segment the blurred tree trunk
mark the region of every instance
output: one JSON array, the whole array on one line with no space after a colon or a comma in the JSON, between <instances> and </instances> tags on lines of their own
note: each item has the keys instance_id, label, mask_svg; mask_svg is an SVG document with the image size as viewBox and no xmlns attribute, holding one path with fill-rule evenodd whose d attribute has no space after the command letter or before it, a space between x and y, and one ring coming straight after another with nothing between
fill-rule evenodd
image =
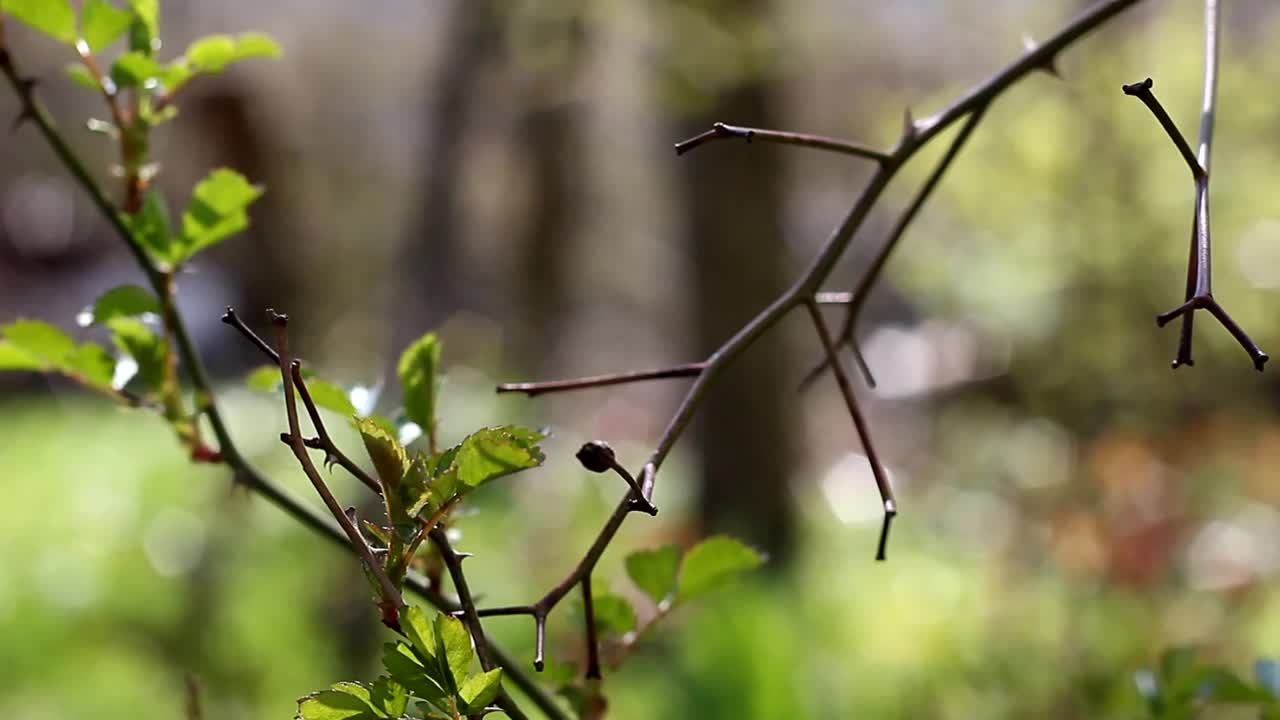
<instances>
[{"instance_id":1,"label":"blurred tree trunk","mask_svg":"<svg viewBox=\"0 0 1280 720\"><path fill-rule=\"evenodd\" d=\"M777 147L765 144L715 143L680 161L690 255L693 264L695 325L700 355L712 352L779 293L792 278L782 231L783 168ZM698 507L705 530L733 532L785 562L792 552L795 538L795 512L789 477L793 469L795 381L782 333L772 333L756 343L716 384L702 409L696 431L704 468ZM710 111L697 115L681 128L681 137L708 129L715 120L776 128L779 116L767 79L753 74L722 90L706 104ZM765 3L757 1L734 7L744 25L767 23Z\"/></svg>"},{"instance_id":2,"label":"blurred tree trunk","mask_svg":"<svg viewBox=\"0 0 1280 720\"><path fill-rule=\"evenodd\" d=\"M584 201L584 189L578 180L584 173L582 126L577 122L584 110L574 98L574 86L582 71L585 29L579 6L560 6L552 20L547 20L542 30L557 46L557 60L534 69L526 110L520 119L520 141L528 157L529 214L517 246L521 252L519 306L522 316L516 341L520 349L518 356L530 359L526 370L536 375L557 374L554 349L559 347L569 309L573 267L573 240L580 216L575 210Z\"/></svg>"},{"instance_id":3,"label":"blurred tree trunk","mask_svg":"<svg viewBox=\"0 0 1280 720\"><path fill-rule=\"evenodd\" d=\"M455 3L448 29L437 35L448 45L437 58L426 115L428 136L422 163L422 213L409 240L403 244L396 270L400 277L399 305L393 338L393 363L401 348L427 328L436 328L467 300L463 297L467 274L459 244L464 228L464 212L461 183L466 149L468 119L480 77L498 52L501 35L500 19L488 0L461 0Z\"/></svg>"}]
</instances>

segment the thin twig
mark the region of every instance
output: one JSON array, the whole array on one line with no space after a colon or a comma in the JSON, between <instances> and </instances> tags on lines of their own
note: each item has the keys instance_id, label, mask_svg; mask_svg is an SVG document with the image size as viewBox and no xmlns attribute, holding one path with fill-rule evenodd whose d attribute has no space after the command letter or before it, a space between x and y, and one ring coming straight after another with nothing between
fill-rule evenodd
<instances>
[{"instance_id":1,"label":"thin twig","mask_svg":"<svg viewBox=\"0 0 1280 720\"><path fill-rule=\"evenodd\" d=\"M381 563L376 560L368 544L331 492L311 460L301 432L294 390L293 373L297 363L290 356L286 316L273 313L272 320L277 329L279 362L284 389L286 413L288 419L290 447L319 495L379 584L382 595L379 605L382 611L384 624L394 629L399 627L399 613L405 606L399 590L386 573Z\"/></svg>"},{"instance_id":2,"label":"thin twig","mask_svg":"<svg viewBox=\"0 0 1280 720\"><path fill-rule=\"evenodd\" d=\"M1028 74L1049 68L1060 51L1140 0L1104 0L1081 14L1042 44L1032 49L982 83L978 84L934 116L918 121L908 120L896 146L877 167L844 219L834 230L797 281L732 336L706 360L640 472L640 486L650 498L657 471L699 407L711 384L749 347L799 305L811 302L892 178L918 150L956 121L990 105L997 96ZM540 639L544 631L545 616L576 584L589 575L630 512L635 510L630 489L613 511L586 552L566 577L531 607ZM890 515L886 517L877 556L883 556ZM535 667L542 666L542 644L539 640Z\"/></svg>"},{"instance_id":3,"label":"thin twig","mask_svg":"<svg viewBox=\"0 0 1280 720\"><path fill-rule=\"evenodd\" d=\"M868 459L876 485L882 500L884 515L876 557L880 561L886 560L887 541L891 523L896 514L896 503L891 484L875 450L867 423L859 407L850 381L836 358L836 349L817 303L807 302L806 307L830 364L846 406Z\"/></svg>"},{"instance_id":4,"label":"thin twig","mask_svg":"<svg viewBox=\"0 0 1280 720\"><path fill-rule=\"evenodd\" d=\"M1193 315L1195 310L1206 309L1226 328L1251 358L1256 370L1262 371L1269 357L1244 331L1212 295L1211 247L1209 193L1209 171L1215 117L1220 19L1220 9L1216 0L1205 0L1205 57L1203 94L1198 153L1193 155L1188 143L1152 91L1153 83L1151 79L1123 86L1124 92L1141 100L1165 130L1191 171L1194 184L1193 228L1188 264L1186 292L1183 304L1157 316L1157 325L1162 326L1178 316L1183 319L1177 353L1171 367L1194 364L1192 354Z\"/></svg>"},{"instance_id":5,"label":"thin twig","mask_svg":"<svg viewBox=\"0 0 1280 720\"><path fill-rule=\"evenodd\" d=\"M317 434L316 438L304 439L304 444L310 448L322 450L325 454L326 462L335 462L340 465L375 493L380 496L383 491L381 485L343 452L333 441L328 433L318 408L312 399L302 374L300 362L293 362L291 373L295 384Z\"/></svg>"},{"instance_id":6,"label":"thin twig","mask_svg":"<svg viewBox=\"0 0 1280 720\"><path fill-rule=\"evenodd\" d=\"M888 153L863 145L818 135L737 126L716 122L711 129L693 137L675 144L676 155L682 155L701 146L718 140L735 139L743 139L748 143L757 140L771 143L806 147L834 152L884 162L889 158Z\"/></svg>"},{"instance_id":7,"label":"thin twig","mask_svg":"<svg viewBox=\"0 0 1280 720\"><path fill-rule=\"evenodd\" d=\"M485 672L495 667L462 566L462 557L454 551L443 528L434 528L428 532L428 536L436 546L452 580L462 612L463 621L466 623L474 641L476 653Z\"/></svg>"},{"instance_id":8,"label":"thin twig","mask_svg":"<svg viewBox=\"0 0 1280 720\"><path fill-rule=\"evenodd\" d=\"M700 374L706 363L698 362L654 370L601 375L564 380L541 382L506 383L496 386L497 393L520 392L532 397L542 394L600 387L657 379L695 377Z\"/></svg>"}]
</instances>

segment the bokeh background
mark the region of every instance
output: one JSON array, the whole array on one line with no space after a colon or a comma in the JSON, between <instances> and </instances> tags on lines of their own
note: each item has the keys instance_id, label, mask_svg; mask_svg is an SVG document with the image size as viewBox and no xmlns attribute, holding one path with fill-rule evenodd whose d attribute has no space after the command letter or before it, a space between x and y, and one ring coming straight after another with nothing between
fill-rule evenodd
<instances>
[{"instance_id":1,"label":"bokeh background","mask_svg":"<svg viewBox=\"0 0 1280 720\"><path fill-rule=\"evenodd\" d=\"M819 349L803 319L788 319L722 380L659 477L660 517L630 520L596 574L633 598L620 561L626 551L729 530L771 554L767 569L733 590L679 612L605 685L614 718L1090 718L1140 715L1132 674L1173 644L1204 643L1210 656L1238 668L1280 649L1280 601L1271 590L1280 561L1280 386L1207 318L1197 323L1195 367L1169 371L1178 332L1151 321L1182 298L1192 191L1184 165L1145 109L1119 87L1148 76L1186 134L1196 133L1202 62L1202 3L1149 1L1077 44L1060 59L1061 79L1037 73L999 99L907 237L870 305L860 338L881 387L860 392L902 501L888 564L872 562L880 507L864 457L830 378L801 394L795 387ZM280 403L243 388L253 352L216 320L229 303L251 318L267 306L292 314L296 347L329 378L381 393L380 408L394 412L393 363L407 340L435 328L447 344L442 436L453 441L479 425L518 422L555 429L546 466L484 491L459 526L473 584L488 605L530 602L569 570L620 495L618 484L582 471L571 455L583 439L604 438L634 467L657 439L687 380L528 399L494 395L495 382L662 366L701 359L796 276L868 178L867 162L799 149L722 142L677 159L670 143L719 121L811 131L891 146L907 106L926 116L1060 26L1087 3L1002 0L664 0L646 3L560 0L181 2L163 3L169 52L208 32L269 31L286 47L283 61L248 63L185 94L179 121L160 132L161 186L176 199L213 165L231 165L268 187L249 232L204 255L180 281L181 302L215 375L238 442L278 481L313 502L306 480L274 438L283 424ZM199 676L207 718L290 718L298 696L338 680L372 676L385 632L377 624L355 563L263 501L232 492L222 469L189 466L162 423L37 376L0 377L0 715L13 720L182 717L185 675ZM1266 0L1226 3L1213 191L1216 295L1265 349L1280 351L1279 109L1270 90L1280 84L1280 6ZM66 325L104 289L141 276L31 127L0 135L0 321L33 316ZM99 105L59 72L68 59L35 35L9 27L10 41L65 127L80 127ZM902 172L827 288L848 289L946 139ZM532 657L529 618L493 618L485 628L522 657ZM576 658L577 622L568 606L551 617L551 655ZM105 179L110 150L100 137L71 134ZM354 503L359 489L339 478L338 491ZM0 118L18 112L3 92Z\"/></svg>"}]
</instances>

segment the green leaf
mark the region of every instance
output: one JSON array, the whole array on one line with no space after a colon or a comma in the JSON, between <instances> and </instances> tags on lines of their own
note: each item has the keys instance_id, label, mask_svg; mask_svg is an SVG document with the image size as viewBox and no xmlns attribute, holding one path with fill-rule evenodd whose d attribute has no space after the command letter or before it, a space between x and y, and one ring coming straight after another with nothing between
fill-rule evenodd
<instances>
[{"instance_id":1,"label":"green leaf","mask_svg":"<svg viewBox=\"0 0 1280 720\"><path fill-rule=\"evenodd\" d=\"M66 371L75 375L82 381L92 386L103 389L111 389L115 370L116 361L104 348L94 343L85 343L75 350L66 365Z\"/></svg>"},{"instance_id":2,"label":"green leaf","mask_svg":"<svg viewBox=\"0 0 1280 720\"><path fill-rule=\"evenodd\" d=\"M435 626L437 645L439 652L438 660L444 660L442 670L446 671L445 682L455 694L462 683L469 677L471 662L474 654L470 635L461 620L441 612L436 618Z\"/></svg>"},{"instance_id":3,"label":"green leaf","mask_svg":"<svg viewBox=\"0 0 1280 720\"><path fill-rule=\"evenodd\" d=\"M246 384L250 389L262 392L274 392L280 390L282 381L280 368L276 366L264 365L256 368L249 373L246 379Z\"/></svg>"},{"instance_id":4,"label":"green leaf","mask_svg":"<svg viewBox=\"0 0 1280 720\"><path fill-rule=\"evenodd\" d=\"M131 29L130 46L131 50L142 51L149 53L154 52L158 45L159 32L159 0L130 0L130 5L135 17L135 23Z\"/></svg>"},{"instance_id":5,"label":"green leaf","mask_svg":"<svg viewBox=\"0 0 1280 720\"><path fill-rule=\"evenodd\" d=\"M92 311L94 324L104 324L115 318L124 317L135 317L148 313L160 314L161 310L159 302L153 293L137 285L123 285L112 288L101 295L95 302Z\"/></svg>"},{"instance_id":6,"label":"green leaf","mask_svg":"<svg viewBox=\"0 0 1280 720\"><path fill-rule=\"evenodd\" d=\"M76 350L75 342L61 329L47 322L35 320L19 320L0 329L3 334L13 346L36 358L56 367L62 367Z\"/></svg>"},{"instance_id":7,"label":"green leaf","mask_svg":"<svg viewBox=\"0 0 1280 720\"><path fill-rule=\"evenodd\" d=\"M1 0L0 9L14 18L68 45L74 44L76 39L76 25L75 12L68 0Z\"/></svg>"},{"instance_id":8,"label":"green leaf","mask_svg":"<svg viewBox=\"0 0 1280 720\"><path fill-rule=\"evenodd\" d=\"M238 39L237 48L238 60L253 58L278 58L283 55L283 51L275 39L265 34L256 32L248 32L240 35Z\"/></svg>"},{"instance_id":9,"label":"green leaf","mask_svg":"<svg viewBox=\"0 0 1280 720\"><path fill-rule=\"evenodd\" d=\"M107 325L111 331L113 341L120 351L132 357L139 366L138 376L146 386L152 390L160 390L164 383L167 348L163 340L135 318L117 317L108 321Z\"/></svg>"},{"instance_id":10,"label":"green leaf","mask_svg":"<svg viewBox=\"0 0 1280 720\"><path fill-rule=\"evenodd\" d=\"M142 51L134 50L120 55L111 65L110 76L119 88L142 87L148 80L156 78L161 74L162 68L150 55Z\"/></svg>"},{"instance_id":11,"label":"green leaf","mask_svg":"<svg viewBox=\"0 0 1280 720\"><path fill-rule=\"evenodd\" d=\"M355 685L351 683L343 683L330 690L319 691L299 699L299 709L298 716L304 720L375 720L379 717L366 699L346 691L346 687L337 690L340 686Z\"/></svg>"},{"instance_id":12,"label":"green leaf","mask_svg":"<svg viewBox=\"0 0 1280 720\"><path fill-rule=\"evenodd\" d=\"M623 635L636 628L637 622L635 611L626 599L603 588L593 586L592 592L593 598L593 612L597 631L604 634Z\"/></svg>"},{"instance_id":13,"label":"green leaf","mask_svg":"<svg viewBox=\"0 0 1280 720\"><path fill-rule=\"evenodd\" d=\"M14 345L10 340L0 340L0 370L45 370L49 369L48 363L32 355L26 351Z\"/></svg>"},{"instance_id":14,"label":"green leaf","mask_svg":"<svg viewBox=\"0 0 1280 720\"><path fill-rule=\"evenodd\" d=\"M764 559L760 553L731 537L722 535L709 538L697 544L687 552L682 563L679 576L679 599L684 600L703 594L724 584L743 572L759 567Z\"/></svg>"},{"instance_id":15,"label":"green leaf","mask_svg":"<svg viewBox=\"0 0 1280 720\"><path fill-rule=\"evenodd\" d=\"M85 88L96 92L100 89L97 82L89 71L81 63L70 63L65 68L65 72L69 79L81 86Z\"/></svg>"},{"instance_id":16,"label":"green leaf","mask_svg":"<svg viewBox=\"0 0 1280 720\"><path fill-rule=\"evenodd\" d=\"M660 604L675 592L680 559L678 548L672 544L657 549L634 552L625 558L626 570L633 583L653 600L655 604Z\"/></svg>"},{"instance_id":17,"label":"green leaf","mask_svg":"<svg viewBox=\"0 0 1280 720\"><path fill-rule=\"evenodd\" d=\"M229 63L235 60L236 52L236 41L228 35L211 35L197 40L186 50L185 57L197 72L219 72Z\"/></svg>"},{"instance_id":18,"label":"green leaf","mask_svg":"<svg viewBox=\"0 0 1280 720\"><path fill-rule=\"evenodd\" d=\"M438 674L438 669L428 670L410 647L402 642L384 644L383 665L394 680L405 687L418 698L430 701L444 698L447 694L431 673ZM435 665L434 660L429 663Z\"/></svg>"},{"instance_id":19,"label":"green leaf","mask_svg":"<svg viewBox=\"0 0 1280 720\"><path fill-rule=\"evenodd\" d=\"M356 415L356 410L348 395L344 390L330 382L316 378L306 379L306 385L313 402L319 407L330 410L345 417L350 417Z\"/></svg>"},{"instance_id":20,"label":"green leaf","mask_svg":"<svg viewBox=\"0 0 1280 720\"><path fill-rule=\"evenodd\" d=\"M428 333L406 347L399 360L398 373L402 388L405 413L409 419L419 425L425 433L432 433L436 424L435 412L439 385L438 372L441 353L441 344L434 333Z\"/></svg>"},{"instance_id":21,"label":"green leaf","mask_svg":"<svg viewBox=\"0 0 1280 720\"><path fill-rule=\"evenodd\" d=\"M1211 701L1217 703L1271 703L1274 699L1266 689L1246 682L1228 668L1211 666L1204 669L1200 685L1207 693L1207 698Z\"/></svg>"},{"instance_id":22,"label":"green leaf","mask_svg":"<svg viewBox=\"0 0 1280 720\"><path fill-rule=\"evenodd\" d=\"M93 53L100 51L122 36L128 29L134 18L133 14L116 8L106 0L85 0L80 17L80 34Z\"/></svg>"},{"instance_id":23,"label":"green leaf","mask_svg":"<svg viewBox=\"0 0 1280 720\"><path fill-rule=\"evenodd\" d=\"M546 458L536 443L545 437L532 430L509 426L482 429L465 438L452 462L459 483L470 490L497 478L540 465Z\"/></svg>"},{"instance_id":24,"label":"green leaf","mask_svg":"<svg viewBox=\"0 0 1280 720\"><path fill-rule=\"evenodd\" d=\"M356 424L385 492L394 492L409 466L406 452L395 436L390 433L374 420L364 418L357 420ZM392 518L393 522L399 518Z\"/></svg>"},{"instance_id":25,"label":"green leaf","mask_svg":"<svg viewBox=\"0 0 1280 720\"><path fill-rule=\"evenodd\" d=\"M425 611L420 606L410 606L401 613L402 629L406 636L421 655L425 658L434 658L436 654L436 641L434 628Z\"/></svg>"},{"instance_id":26,"label":"green leaf","mask_svg":"<svg viewBox=\"0 0 1280 720\"><path fill-rule=\"evenodd\" d=\"M404 714L408 701L408 691L404 686L385 676L381 676L375 681L370 689L370 703L381 716L389 718L399 718Z\"/></svg>"},{"instance_id":27,"label":"green leaf","mask_svg":"<svg viewBox=\"0 0 1280 720\"><path fill-rule=\"evenodd\" d=\"M247 207L263 193L261 188L251 184L240 174L230 169L222 168L215 170L197 185L182 217L181 245L176 262L185 260L200 251L248 227Z\"/></svg>"},{"instance_id":28,"label":"green leaf","mask_svg":"<svg viewBox=\"0 0 1280 720\"><path fill-rule=\"evenodd\" d=\"M171 216L164 196L157 188L150 188L144 194L142 210L134 216L124 215L123 218L136 240L140 243L156 258L163 261L173 262L174 258L173 235L171 227Z\"/></svg>"},{"instance_id":29,"label":"green leaf","mask_svg":"<svg viewBox=\"0 0 1280 720\"><path fill-rule=\"evenodd\" d=\"M478 673L466 679L459 689L459 696L464 705L464 714L478 714L496 698L501 688L502 668L495 668L487 672Z\"/></svg>"}]
</instances>

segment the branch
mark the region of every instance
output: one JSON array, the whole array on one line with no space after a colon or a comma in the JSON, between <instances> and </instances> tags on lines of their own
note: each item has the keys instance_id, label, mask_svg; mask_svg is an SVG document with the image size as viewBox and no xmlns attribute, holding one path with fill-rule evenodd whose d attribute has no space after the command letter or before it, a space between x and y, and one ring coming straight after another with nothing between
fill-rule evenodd
<instances>
[{"instance_id":1,"label":"branch","mask_svg":"<svg viewBox=\"0 0 1280 720\"><path fill-rule=\"evenodd\" d=\"M640 473L639 483L645 497L651 497L657 471L699 407L711 384L756 340L777 325L798 305L810 305L893 176L917 151L960 118L979 113L1009 87L1032 72L1051 68L1058 53L1139 0L1106 0L1091 7L1042 44L1031 49L983 83L977 85L934 116L915 122L908 115L902 136L892 151L886 154L842 222L834 230L796 282L747 323L706 359ZM546 616L573 587L588 577L630 512L636 511L631 489L612 512L586 552L565 578L533 605L503 608L504 614L533 614L539 638L535 668L542 668L542 641ZM876 557L883 557L889 524L897 509L886 481L881 488L887 512ZM714 129L678 145L687 151L728 131Z\"/></svg>"},{"instance_id":2,"label":"branch","mask_svg":"<svg viewBox=\"0 0 1280 720\"><path fill-rule=\"evenodd\" d=\"M986 109L984 105L974 109L934 169L908 205L899 216L883 244L860 279L857 287L849 299L844 323L840 332L837 347L850 344L854 349L854 354L871 387L875 387L875 382L856 344L857 323L871 290L880 278L883 269L908 227L918 214L974 130L981 121ZM802 388L812 383L836 358L825 358L809 372L801 382Z\"/></svg>"},{"instance_id":3,"label":"branch","mask_svg":"<svg viewBox=\"0 0 1280 720\"><path fill-rule=\"evenodd\" d=\"M1151 78L1122 87L1125 94L1139 98L1160 123L1191 170L1194 184L1193 228L1189 255L1185 301L1175 308L1157 316L1157 325L1162 327L1177 316L1183 319L1177 354L1172 364L1173 368L1194 364L1192 356L1193 312L1200 309L1209 311L1231 334L1251 358L1256 370L1261 372L1269 358L1213 297L1212 290L1209 191L1209 172L1216 103L1220 10L1216 0L1205 0L1205 65L1198 155L1193 155L1187 141L1152 92L1153 84Z\"/></svg>"},{"instance_id":4,"label":"branch","mask_svg":"<svg viewBox=\"0 0 1280 720\"><path fill-rule=\"evenodd\" d=\"M346 534L356 551L378 582L382 595L379 605L383 614L383 623L393 629L399 629L399 613L406 606L398 588L374 556L370 547L331 492L311 460L301 432L294 391L294 376L298 371L299 363L291 358L288 342L287 316L272 312L272 322L277 328L279 363L284 390L286 411L289 429L288 443L298 461L332 515Z\"/></svg>"},{"instance_id":5,"label":"branch","mask_svg":"<svg viewBox=\"0 0 1280 720\"><path fill-rule=\"evenodd\" d=\"M818 135L736 126L716 122L711 129L693 137L675 144L676 155L682 155L701 146L719 140L743 138L747 143L757 140L778 144L807 147L870 159L883 163L890 159L888 154L870 147Z\"/></svg>"},{"instance_id":6,"label":"branch","mask_svg":"<svg viewBox=\"0 0 1280 720\"><path fill-rule=\"evenodd\" d=\"M883 504L884 516L876 557L878 561L886 560L887 541L891 523L896 514L896 503L890 482L878 457L865 419L860 410L851 384L836 356L836 348L817 304L809 301L806 306L832 370L860 440L866 453Z\"/></svg>"},{"instance_id":7,"label":"branch","mask_svg":"<svg viewBox=\"0 0 1280 720\"><path fill-rule=\"evenodd\" d=\"M585 672L585 679L597 679L601 678L599 654L599 646L596 627L590 574L581 579L581 586L583 598L584 616L587 640L587 666Z\"/></svg>"},{"instance_id":8,"label":"branch","mask_svg":"<svg viewBox=\"0 0 1280 720\"><path fill-rule=\"evenodd\" d=\"M448 570L456 592L461 609L463 619L474 640L477 655L484 670L488 671L495 667L462 567L463 556L454 551L443 528L435 527L429 531L428 535L437 548Z\"/></svg>"},{"instance_id":9,"label":"branch","mask_svg":"<svg viewBox=\"0 0 1280 720\"><path fill-rule=\"evenodd\" d=\"M524 393L529 397L534 397L540 394L601 387L657 379L695 377L703 371L705 363L699 362L675 366L661 369L592 376L574 379L540 382L507 383L498 385L496 389L497 393L520 392Z\"/></svg>"}]
</instances>

